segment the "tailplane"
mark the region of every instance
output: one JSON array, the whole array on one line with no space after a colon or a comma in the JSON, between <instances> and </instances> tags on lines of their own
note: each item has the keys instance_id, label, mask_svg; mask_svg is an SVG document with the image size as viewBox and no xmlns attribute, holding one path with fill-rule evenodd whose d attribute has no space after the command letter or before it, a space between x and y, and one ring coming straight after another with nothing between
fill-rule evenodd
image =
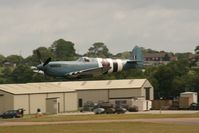
<instances>
[{"instance_id":1,"label":"tailplane","mask_svg":"<svg viewBox=\"0 0 199 133\"><path fill-rule=\"evenodd\" d=\"M138 62L137 63L138 67L143 67L144 65L144 59L143 54L140 47L136 46L135 46L131 53L131 55L130 60Z\"/></svg>"}]
</instances>

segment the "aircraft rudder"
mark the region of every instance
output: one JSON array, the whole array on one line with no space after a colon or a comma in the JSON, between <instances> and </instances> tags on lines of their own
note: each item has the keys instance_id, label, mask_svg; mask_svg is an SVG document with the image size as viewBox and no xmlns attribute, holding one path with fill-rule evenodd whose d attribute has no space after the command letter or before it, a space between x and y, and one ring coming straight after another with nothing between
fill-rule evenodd
<instances>
[{"instance_id":1,"label":"aircraft rudder","mask_svg":"<svg viewBox=\"0 0 199 133\"><path fill-rule=\"evenodd\" d=\"M136 63L140 66L143 66L144 64L144 59L142 51L140 47L136 46L135 46L132 51L131 54L131 60L134 60L138 62Z\"/></svg>"}]
</instances>

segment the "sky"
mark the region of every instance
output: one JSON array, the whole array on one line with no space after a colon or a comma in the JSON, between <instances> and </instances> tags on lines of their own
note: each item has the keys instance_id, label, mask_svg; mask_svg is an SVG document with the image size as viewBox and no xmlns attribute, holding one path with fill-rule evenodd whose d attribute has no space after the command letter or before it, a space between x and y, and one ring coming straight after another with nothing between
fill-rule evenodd
<instances>
[{"instance_id":1,"label":"sky","mask_svg":"<svg viewBox=\"0 0 199 133\"><path fill-rule=\"evenodd\" d=\"M0 54L6 56L14 54L21 55L25 57L31 55L33 50L41 46L50 47L53 42L61 38L67 41L71 41L75 44L75 48L78 53L82 54L86 53L89 47L96 42L103 42L109 49L111 53L115 54L120 52L129 51L136 45L143 47L161 51L162 50L169 52L194 52L195 47L199 44L199 0L0 0Z\"/></svg>"}]
</instances>

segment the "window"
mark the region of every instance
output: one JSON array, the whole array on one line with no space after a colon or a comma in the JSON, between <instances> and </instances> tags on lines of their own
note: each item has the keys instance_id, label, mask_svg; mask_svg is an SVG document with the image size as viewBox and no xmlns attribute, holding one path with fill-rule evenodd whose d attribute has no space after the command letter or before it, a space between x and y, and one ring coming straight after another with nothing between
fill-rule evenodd
<instances>
[{"instance_id":1,"label":"window","mask_svg":"<svg viewBox=\"0 0 199 133\"><path fill-rule=\"evenodd\" d=\"M90 58L88 57L82 57L78 59L78 61L83 62L90 62Z\"/></svg>"}]
</instances>

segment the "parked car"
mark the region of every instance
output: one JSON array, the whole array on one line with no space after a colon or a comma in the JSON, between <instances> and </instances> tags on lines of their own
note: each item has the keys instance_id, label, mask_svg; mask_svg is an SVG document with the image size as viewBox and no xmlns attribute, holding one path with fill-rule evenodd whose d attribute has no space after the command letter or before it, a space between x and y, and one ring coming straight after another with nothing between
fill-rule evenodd
<instances>
[{"instance_id":1,"label":"parked car","mask_svg":"<svg viewBox=\"0 0 199 133\"><path fill-rule=\"evenodd\" d=\"M116 107L115 109L115 113L120 114L124 114L127 110L125 108L121 107Z\"/></svg>"},{"instance_id":2,"label":"parked car","mask_svg":"<svg viewBox=\"0 0 199 133\"><path fill-rule=\"evenodd\" d=\"M19 110L9 110L0 115L1 118L6 118L4 119L9 118L18 118L23 117L23 113L21 113L25 110L21 111L21 109L17 109Z\"/></svg>"},{"instance_id":3,"label":"parked car","mask_svg":"<svg viewBox=\"0 0 199 133\"><path fill-rule=\"evenodd\" d=\"M199 110L199 103L192 103L189 108L191 110Z\"/></svg>"},{"instance_id":4,"label":"parked car","mask_svg":"<svg viewBox=\"0 0 199 133\"><path fill-rule=\"evenodd\" d=\"M106 110L105 108L105 113L108 114L114 114L115 112L115 108L107 108Z\"/></svg>"},{"instance_id":5,"label":"parked car","mask_svg":"<svg viewBox=\"0 0 199 133\"><path fill-rule=\"evenodd\" d=\"M138 107L136 106L131 106L126 109L130 112L138 112Z\"/></svg>"},{"instance_id":6,"label":"parked car","mask_svg":"<svg viewBox=\"0 0 199 133\"><path fill-rule=\"evenodd\" d=\"M95 107L95 103L94 103L91 101L86 101L88 102L84 103L83 107L80 108L80 112L89 111L93 111L93 110Z\"/></svg>"},{"instance_id":7,"label":"parked car","mask_svg":"<svg viewBox=\"0 0 199 133\"><path fill-rule=\"evenodd\" d=\"M105 109L103 108L96 108L92 111L96 114L104 114L105 113Z\"/></svg>"}]
</instances>

